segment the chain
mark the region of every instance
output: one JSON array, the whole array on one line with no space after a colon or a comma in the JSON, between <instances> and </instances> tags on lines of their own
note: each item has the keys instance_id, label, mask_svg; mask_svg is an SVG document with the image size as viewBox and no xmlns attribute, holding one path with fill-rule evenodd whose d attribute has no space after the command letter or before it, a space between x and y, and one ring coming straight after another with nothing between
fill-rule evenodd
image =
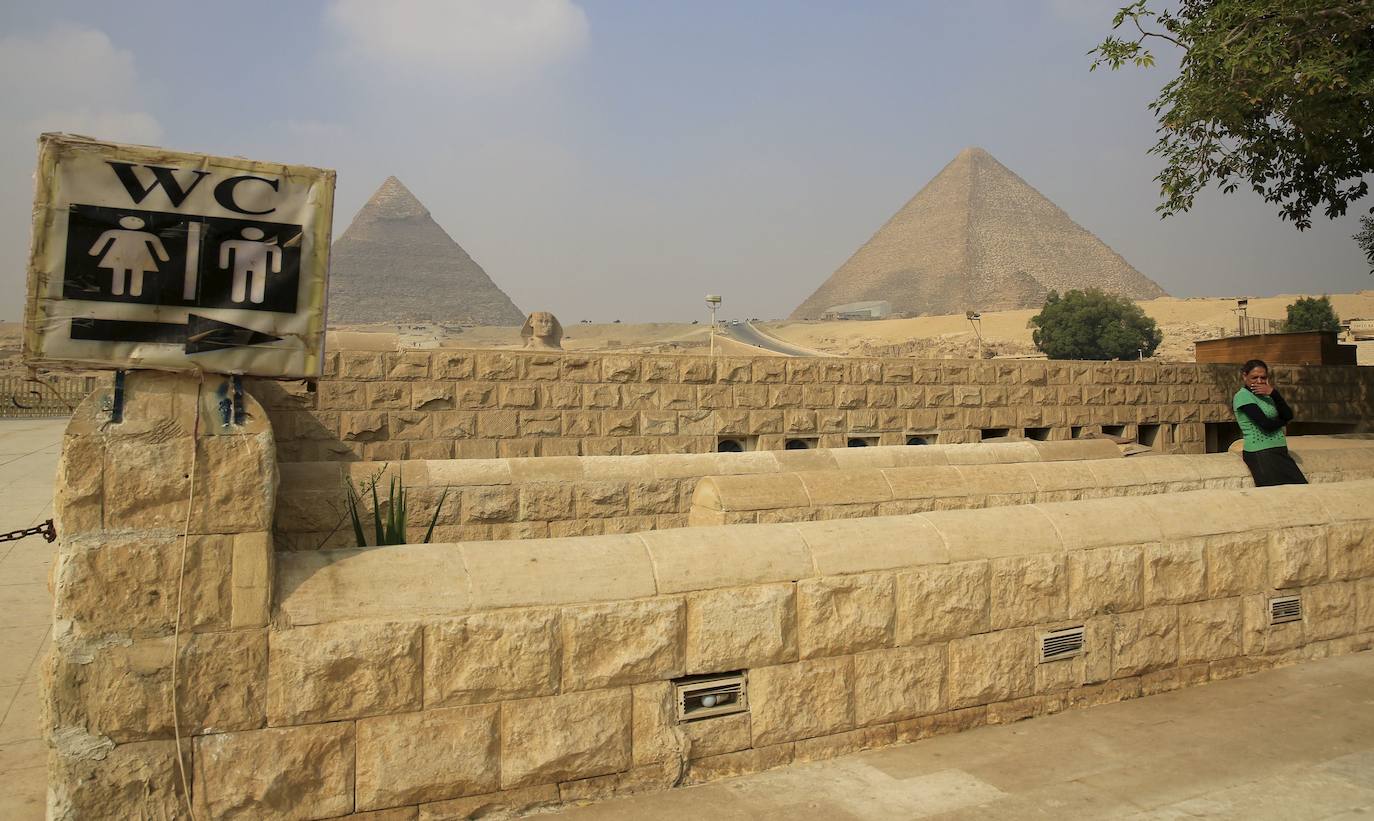
<instances>
[{"instance_id":1,"label":"chain","mask_svg":"<svg viewBox=\"0 0 1374 821\"><path fill-rule=\"evenodd\" d=\"M42 535L48 543L53 543L57 537L53 520L49 519L40 525L33 527L0 534L0 542L14 541L33 535Z\"/></svg>"}]
</instances>

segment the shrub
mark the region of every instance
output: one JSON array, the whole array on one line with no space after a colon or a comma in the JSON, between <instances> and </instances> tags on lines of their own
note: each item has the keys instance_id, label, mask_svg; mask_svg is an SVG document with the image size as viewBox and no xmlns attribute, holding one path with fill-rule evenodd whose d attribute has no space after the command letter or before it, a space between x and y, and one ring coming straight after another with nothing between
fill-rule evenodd
<instances>
[{"instance_id":1,"label":"shrub","mask_svg":"<svg viewBox=\"0 0 1374 821\"><path fill-rule=\"evenodd\" d=\"M1098 288L1071 290L1061 297L1057 292L1051 291L1040 313L1030 319L1035 346L1051 359L1105 360L1137 358L1142 350L1145 356L1151 356L1163 339L1154 320L1147 316L1141 308L1126 298L1105 293Z\"/></svg>"},{"instance_id":2,"label":"shrub","mask_svg":"<svg viewBox=\"0 0 1374 821\"><path fill-rule=\"evenodd\" d=\"M1287 307L1287 318L1283 329L1287 332L1316 331L1326 331L1339 332L1339 319L1332 306L1328 296L1323 295L1319 298L1303 297Z\"/></svg>"}]
</instances>

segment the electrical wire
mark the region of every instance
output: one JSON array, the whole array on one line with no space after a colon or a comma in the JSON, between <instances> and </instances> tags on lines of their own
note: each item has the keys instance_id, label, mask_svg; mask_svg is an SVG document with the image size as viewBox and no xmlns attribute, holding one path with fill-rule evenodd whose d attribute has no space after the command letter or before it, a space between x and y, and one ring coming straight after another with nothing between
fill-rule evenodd
<instances>
[{"instance_id":1,"label":"electrical wire","mask_svg":"<svg viewBox=\"0 0 1374 821\"><path fill-rule=\"evenodd\" d=\"M183 791L183 798L190 821L196 821L185 763L178 705L178 682L180 645L179 641L183 607L183 594L186 563L194 502L196 471L198 461L201 403L204 384L204 374L202 370L197 384L192 432L192 456L189 480L188 501L183 530L177 588L173 643L171 700L178 769Z\"/></svg>"}]
</instances>

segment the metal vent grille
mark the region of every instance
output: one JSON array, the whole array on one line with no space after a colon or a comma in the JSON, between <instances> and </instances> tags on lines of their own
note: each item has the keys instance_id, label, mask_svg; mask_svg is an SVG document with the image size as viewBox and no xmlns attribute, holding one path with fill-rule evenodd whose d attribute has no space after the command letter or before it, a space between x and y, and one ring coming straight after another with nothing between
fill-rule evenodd
<instances>
[{"instance_id":1,"label":"metal vent grille","mask_svg":"<svg viewBox=\"0 0 1374 821\"><path fill-rule=\"evenodd\" d=\"M1270 625L1299 621L1302 621L1302 608L1300 596L1293 596L1279 597L1270 599Z\"/></svg>"},{"instance_id":2,"label":"metal vent grille","mask_svg":"<svg viewBox=\"0 0 1374 821\"><path fill-rule=\"evenodd\" d=\"M1085 638L1085 630L1083 626L1075 626L1042 634L1041 638L1039 663L1044 663L1077 656L1084 652Z\"/></svg>"},{"instance_id":3,"label":"metal vent grille","mask_svg":"<svg viewBox=\"0 0 1374 821\"><path fill-rule=\"evenodd\" d=\"M675 700L677 707L677 721L683 722L742 712L748 710L746 678L742 672L722 675L698 676L674 681Z\"/></svg>"}]
</instances>

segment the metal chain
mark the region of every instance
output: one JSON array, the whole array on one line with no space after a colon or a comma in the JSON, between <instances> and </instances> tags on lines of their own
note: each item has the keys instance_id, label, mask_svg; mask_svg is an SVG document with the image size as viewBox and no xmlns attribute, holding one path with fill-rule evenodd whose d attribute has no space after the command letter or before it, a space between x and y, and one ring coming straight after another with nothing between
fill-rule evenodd
<instances>
[{"instance_id":1,"label":"metal chain","mask_svg":"<svg viewBox=\"0 0 1374 821\"><path fill-rule=\"evenodd\" d=\"M8 533L0 534L0 542L14 541L33 535L42 535L48 543L53 543L57 537L53 520L49 519L35 527L13 531Z\"/></svg>"}]
</instances>

